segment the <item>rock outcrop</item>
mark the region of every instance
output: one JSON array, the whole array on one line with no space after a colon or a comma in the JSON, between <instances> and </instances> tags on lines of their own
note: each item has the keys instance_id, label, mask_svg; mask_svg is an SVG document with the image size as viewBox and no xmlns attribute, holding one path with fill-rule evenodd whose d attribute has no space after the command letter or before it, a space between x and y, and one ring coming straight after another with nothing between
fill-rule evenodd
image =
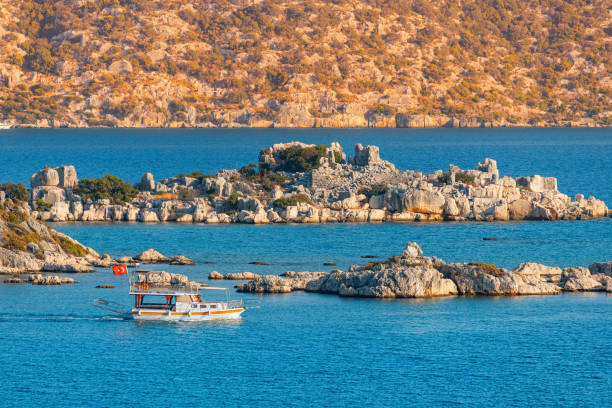
<instances>
[{"instance_id":1,"label":"rock outcrop","mask_svg":"<svg viewBox=\"0 0 612 408\"><path fill-rule=\"evenodd\" d=\"M223 279L228 280L252 280L260 278L261 275L250 272L241 272L239 273L227 273L223 275Z\"/></svg>"},{"instance_id":2,"label":"rock outcrop","mask_svg":"<svg viewBox=\"0 0 612 408\"><path fill-rule=\"evenodd\" d=\"M294 272L286 277L281 277L274 275L265 275L249 282L237 286L237 290L240 292L255 293L289 293L293 291L302 291L307 290L308 284L321 278L327 276L327 272Z\"/></svg>"},{"instance_id":3,"label":"rock outcrop","mask_svg":"<svg viewBox=\"0 0 612 408\"><path fill-rule=\"evenodd\" d=\"M225 277L222 274L215 270L214 270L208 275L208 279L211 280L221 280Z\"/></svg>"},{"instance_id":4,"label":"rock outcrop","mask_svg":"<svg viewBox=\"0 0 612 408\"><path fill-rule=\"evenodd\" d=\"M280 276L266 275L245 284L237 286L238 291L256 293L287 293L297 290L304 290L310 292L336 294L342 296L388 298L400 298L480 295L489 296L538 295L555 295L565 291L612 291L612 277L603 273L591 274L587 268L568 268L564 269L533 263L520 263L513 271L491 265L473 262L467 263L446 263L437 257L424 257L420 245L409 241L401 256L392 257L384 262L376 262L363 265L351 265L348 271L335 270L328 274L323 272L287 272ZM598 272L600 267L605 268L607 264L601 263L594 267Z\"/></svg>"},{"instance_id":5,"label":"rock outcrop","mask_svg":"<svg viewBox=\"0 0 612 408\"><path fill-rule=\"evenodd\" d=\"M144 264L159 264L182 265L195 265L195 263L187 257L180 255L168 257L155 250L151 248L133 257L134 260L140 262Z\"/></svg>"},{"instance_id":6,"label":"rock outcrop","mask_svg":"<svg viewBox=\"0 0 612 408\"><path fill-rule=\"evenodd\" d=\"M93 272L90 260L99 259L99 255L92 249L86 247L69 237L53 230L33 219L30 215L30 209L25 203L7 198L0 207L0 274L14 274L34 272L52 272L75 273Z\"/></svg>"}]
</instances>

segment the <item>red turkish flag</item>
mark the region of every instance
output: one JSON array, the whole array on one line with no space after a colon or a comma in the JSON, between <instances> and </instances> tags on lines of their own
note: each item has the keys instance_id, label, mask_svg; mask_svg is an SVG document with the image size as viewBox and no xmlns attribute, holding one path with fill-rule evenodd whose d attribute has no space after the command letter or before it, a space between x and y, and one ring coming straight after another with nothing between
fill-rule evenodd
<instances>
[{"instance_id":1,"label":"red turkish flag","mask_svg":"<svg viewBox=\"0 0 612 408\"><path fill-rule=\"evenodd\" d=\"M127 266L126 264L122 264L124 265L120 265L112 266L112 270L114 275L124 275L128 273Z\"/></svg>"}]
</instances>

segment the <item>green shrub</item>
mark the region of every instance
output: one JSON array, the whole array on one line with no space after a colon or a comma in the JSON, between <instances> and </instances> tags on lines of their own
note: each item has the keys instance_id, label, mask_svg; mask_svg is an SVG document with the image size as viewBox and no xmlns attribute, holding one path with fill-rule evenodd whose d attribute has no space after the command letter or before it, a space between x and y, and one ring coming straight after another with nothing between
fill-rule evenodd
<instances>
[{"instance_id":1,"label":"green shrub","mask_svg":"<svg viewBox=\"0 0 612 408\"><path fill-rule=\"evenodd\" d=\"M475 178L474 176L469 174L465 172L455 172L455 182L461 183L469 185L473 185ZM440 183L447 184L450 182L451 178L450 172L446 172L439 176L438 180Z\"/></svg>"},{"instance_id":2,"label":"green shrub","mask_svg":"<svg viewBox=\"0 0 612 408\"><path fill-rule=\"evenodd\" d=\"M266 163L260 163L259 170L258 172L255 171L256 165L254 164L249 164L249 166L243 166L239 171L241 180L251 183L259 183L267 191L273 190L275 186L284 184L287 179L283 176L273 172L269 171L267 167L263 165Z\"/></svg>"},{"instance_id":3,"label":"green shrub","mask_svg":"<svg viewBox=\"0 0 612 408\"><path fill-rule=\"evenodd\" d=\"M388 187L382 184L374 184L370 186L362 188L357 192L360 194L365 194L368 200L373 196L384 194L388 191Z\"/></svg>"},{"instance_id":4,"label":"green shrub","mask_svg":"<svg viewBox=\"0 0 612 408\"><path fill-rule=\"evenodd\" d=\"M279 157L283 162L280 168L281 170L294 173L295 172L305 172L313 169L319 167L319 160L324 157L327 146L323 145L317 145L319 146L305 147L300 147L294 146L279 152Z\"/></svg>"},{"instance_id":5,"label":"green shrub","mask_svg":"<svg viewBox=\"0 0 612 408\"><path fill-rule=\"evenodd\" d=\"M208 178L213 178L217 177L215 175L207 174L197 171L195 171L189 174L180 174L176 177L187 177L194 178L200 180Z\"/></svg>"},{"instance_id":6,"label":"green shrub","mask_svg":"<svg viewBox=\"0 0 612 408\"><path fill-rule=\"evenodd\" d=\"M5 185L0 184L0 191L4 191L8 197L14 200L23 201L28 201L29 195L26 187L24 183L20 183L16 184L9 181Z\"/></svg>"},{"instance_id":7,"label":"green shrub","mask_svg":"<svg viewBox=\"0 0 612 408\"><path fill-rule=\"evenodd\" d=\"M269 69L266 73L266 81L271 85L273 89L277 89L281 88L286 85L290 78L288 74L282 70L274 67Z\"/></svg>"},{"instance_id":8,"label":"green shrub","mask_svg":"<svg viewBox=\"0 0 612 408\"><path fill-rule=\"evenodd\" d=\"M178 186L177 189L178 194L180 199L189 199L194 198L195 194L194 194L193 190L191 190L182 186Z\"/></svg>"},{"instance_id":9,"label":"green shrub","mask_svg":"<svg viewBox=\"0 0 612 408\"><path fill-rule=\"evenodd\" d=\"M25 64L28 69L45 74L49 74L53 72L55 64L51 51L51 44L45 39L39 39L25 47L27 53L25 57Z\"/></svg>"},{"instance_id":10,"label":"green shrub","mask_svg":"<svg viewBox=\"0 0 612 408\"><path fill-rule=\"evenodd\" d=\"M264 176L260 176L260 181L263 188L267 191L271 191L278 185L282 185L288 180L283 176L273 172L267 172Z\"/></svg>"},{"instance_id":11,"label":"green shrub","mask_svg":"<svg viewBox=\"0 0 612 408\"><path fill-rule=\"evenodd\" d=\"M41 199L37 199L36 204L36 210L39 211L47 211L51 209L53 205Z\"/></svg>"},{"instance_id":12,"label":"green shrub","mask_svg":"<svg viewBox=\"0 0 612 408\"><path fill-rule=\"evenodd\" d=\"M289 197L284 197L273 201L273 205L277 207L285 209L290 206L295 206L300 203L311 203L310 199L307 195L303 194L297 194Z\"/></svg>"},{"instance_id":13,"label":"green shrub","mask_svg":"<svg viewBox=\"0 0 612 408\"><path fill-rule=\"evenodd\" d=\"M242 166L239 172L241 176L248 179L256 176L256 172L255 169L256 165L255 164L251 164L248 166Z\"/></svg>"},{"instance_id":14,"label":"green shrub","mask_svg":"<svg viewBox=\"0 0 612 408\"><path fill-rule=\"evenodd\" d=\"M226 202L227 203L229 204L230 210L227 212L233 211L237 211L238 207L237 203L239 198L245 197L241 194L237 193L232 193L228 198Z\"/></svg>"},{"instance_id":15,"label":"green shrub","mask_svg":"<svg viewBox=\"0 0 612 408\"><path fill-rule=\"evenodd\" d=\"M105 199L110 199L113 204L121 204L130 201L138 195L138 190L134 189L129 183L122 180L118 177L107 174L103 177L98 179L84 179L80 180L76 192L85 200L90 199L94 200Z\"/></svg>"}]
</instances>

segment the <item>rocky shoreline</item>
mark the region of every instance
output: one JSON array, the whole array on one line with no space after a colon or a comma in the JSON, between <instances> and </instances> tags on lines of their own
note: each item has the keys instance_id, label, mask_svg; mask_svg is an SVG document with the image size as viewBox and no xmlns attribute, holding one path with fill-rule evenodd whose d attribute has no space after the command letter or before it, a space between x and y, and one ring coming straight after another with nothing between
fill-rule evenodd
<instances>
[{"instance_id":1,"label":"rocky shoreline","mask_svg":"<svg viewBox=\"0 0 612 408\"><path fill-rule=\"evenodd\" d=\"M168 257L152 249L147 250L133 257L122 257L118 259L112 259L107 253L101 256L93 249L85 246L68 236L58 232L31 217L29 206L24 202L0 196L0 254L0 275L15 275L46 272L67 273L88 273L95 272L94 267L108 267L119 264L130 263L184 265L194 265L193 261L181 255ZM46 282L40 284L57 284L58 280L50 276L31 275L29 279L36 285L35 281ZM74 283L62 278L58 278L60 283ZM14 281L9 283L18 283L21 278L13 276Z\"/></svg>"},{"instance_id":2,"label":"rocky shoreline","mask_svg":"<svg viewBox=\"0 0 612 408\"><path fill-rule=\"evenodd\" d=\"M589 219L612 216L612 212L603 201L578 194L572 198L558 191L556 178L536 175L521 177L500 176L495 159L486 158L472 169L462 169L451 164L447 170L428 174L418 171L397 169L393 164L380 158L378 146L355 145L353 157L348 157L338 142L316 146L297 142L274 145L260 151L257 164L231 170L219 170L214 176L197 172L156 181L152 173L145 173L135 186L139 191L133 199L120 203L114 198L84 198L80 192L80 184L74 166L47 167L31 176L30 205L32 217L45 221L174 222L187 223L248 223L252 224L283 223L465 221L559 220Z\"/></svg>"},{"instance_id":3,"label":"rocky shoreline","mask_svg":"<svg viewBox=\"0 0 612 408\"><path fill-rule=\"evenodd\" d=\"M280 276L274 275L266 275L236 286L239 292L252 293L289 293L295 291L302 291L352 297L391 298L420 298L444 296L474 296L558 295L562 292L612 292L612 261L592 263L589 267L571 267L563 269L530 262L522 263L512 270L497 267L493 265L475 262L463 263L447 263L440 258L424 256L420 246L414 242L409 242L401 255L390 258L383 262L373 262L362 265L351 265L348 271L335 270L330 273L322 272L287 272Z\"/></svg>"}]
</instances>

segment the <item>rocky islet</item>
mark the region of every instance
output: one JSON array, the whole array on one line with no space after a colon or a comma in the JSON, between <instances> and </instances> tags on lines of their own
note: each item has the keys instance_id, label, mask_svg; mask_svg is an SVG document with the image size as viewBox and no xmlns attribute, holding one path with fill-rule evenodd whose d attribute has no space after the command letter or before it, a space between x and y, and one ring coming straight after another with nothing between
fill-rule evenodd
<instances>
[{"instance_id":1,"label":"rocky islet","mask_svg":"<svg viewBox=\"0 0 612 408\"><path fill-rule=\"evenodd\" d=\"M397 169L393 164L380 158L378 146L355 145L353 156L348 157L338 142L325 146L310 145L298 142L276 144L260 152L258 169L251 167L235 170L220 170L214 176L196 173L155 181L152 173L146 173L135 186L141 191L133 200L120 204L112 203L110 199L83 199L78 193L78 178L74 166L45 167L31 177L30 203L33 217L46 221L116 221L206 223L316 223L349 222L474 221L543 220L565 220L599 218L612 215L604 201L578 194L572 198L558 191L556 178L536 175L520 177L500 176L496 160L486 158L472 169L462 169L451 164L446 172L440 170L430 174L417 171ZM309 166L295 170L295 162L288 162L288 152L311 154L319 149L314 164L297 157Z\"/></svg>"},{"instance_id":2,"label":"rocky islet","mask_svg":"<svg viewBox=\"0 0 612 408\"><path fill-rule=\"evenodd\" d=\"M286 272L284 276L266 275L237 286L238 291L250 293L289 293L295 291L334 294L351 297L396 298L418 298L444 296L474 296L556 295L562 292L595 291L612 292L612 261L593 263L588 268L580 267L571 267L563 269L529 262L520 264L511 270L477 262L461 263L447 263L440 258L423 256L420 246L414 242L409 242L401 256L392 257L383 262L370 263L363 265L351 265L348 271L335 270L330 273L322 272Z\"/></svg>"}]
</instances>

